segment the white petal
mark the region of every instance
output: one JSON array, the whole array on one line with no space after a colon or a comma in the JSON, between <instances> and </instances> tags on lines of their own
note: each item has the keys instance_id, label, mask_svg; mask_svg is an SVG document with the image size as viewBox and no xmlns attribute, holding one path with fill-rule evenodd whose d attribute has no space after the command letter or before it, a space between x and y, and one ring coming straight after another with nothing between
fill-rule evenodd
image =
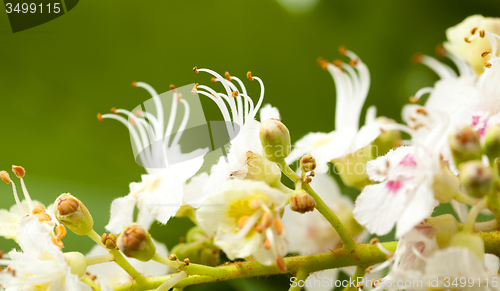
<instances>
[{"instance_id":1,"label":"white petal","mask_svg":"<svg viewBox=\"0 0 500 291\"><path fill-rule=\"evenodd\" d=\"M274 119L278 119L279 121L280 117L279 110L275 107L274 107L269 104L267 104L261 108L260 111L260 120L261 122L265 120L273 118Z\"/></svg>"},{"instance_id":2,"label":"white petal","mask_svg":"<svg viewBox=\"0 0 500 291\"><path fill-rule=\"evenodd\" d=\"M435 201L433 193L431 186L427 184L424 184L419 186L412 199L407 202L408 203L397 222L396 238L405 234L422 221L427 218L431 215L437 202Z\"/></svg>"},{"instance_id":3,"label":"white petal","mask_svg":"<svg viewBox=\"0 0 500 291\"><path fill-rule=\"evenodd\" d=\"M110 216L110 222L104 227L109 231L115 234L121 233L125 227L133 222L133 216L134 210L137 200L128 194L127 196L118 198L113 201L111 205Z\"/></svg>"},{"instance_id":4,"label":"white petal","mask_svg":"<svg viewBox=\"0 0 500 291\"><path fill-rule=\"evenodd\" d=\"M183 188L182 182L176 180L172 180L173 177L162 177L161 183L155 187L158 187L152 190L154 191L147 190L139 197L140 203L139 207L140 211L146 210L161 223L166 224L171 217L174 216L182 204Z\"/></svg>"},{"instance_id":5,"label":"white petal","mask_svg":"<svg viewBox=\"0 0 500 291\"><path fill-rule=\"evenodd\" d=\"M335 289L335 281L337 280L339 269L328 269L326 270L312 273L307 277L306 282L305 290L310 291L330 291ZM327 280L323 279L326 278Z\"/></svg>"},{"instance_id":6,"label":"white petal","mask_svg":"<svg viewBox=\"0 0 500 291\"><path fill-rule=\"evenodd\" d=\"M185 186L184 193L184 202L189 205L195 208L199 208L207 197L203 196L203 190L209 179L209 175L207 173L203 173L192 178L190 182Z\"/></svg>"}]
</instances>

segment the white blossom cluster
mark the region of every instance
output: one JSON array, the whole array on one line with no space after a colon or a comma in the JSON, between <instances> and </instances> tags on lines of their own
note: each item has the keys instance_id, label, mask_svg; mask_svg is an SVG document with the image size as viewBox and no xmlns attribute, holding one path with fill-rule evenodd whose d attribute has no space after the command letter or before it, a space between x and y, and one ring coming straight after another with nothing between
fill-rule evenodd
<instances>
[{"instance_id":1,"label":"white blossom cluster","mask_svg":"<svg viewBox=\"0 0 500 291\"><path fill-rule=\"evenodd\" d=\"M274 265L282 274L288 271L286 257L293 254L308 255L328 252L347 246L342 229L358 244L372 242L388 259L374 266L346 266L343 271L351 276L363 268L362 274L376 280L423 280L437 277L440 289L500 290L496 280L499 270L499 259L488 250L479 232L498 230L500 209L499 189L500 125L500 18L490 18L474 15L447 31L447 40L439 51L453 63L456 69L427 55L415 55L414 60L431 68L441 78L433 86L419 90L402 111L403 125L385 117L377 117L375 106L368 107L364 124L360 125L361 114L370 86L370 75L367 65L355 54L341 46L339 53L347 60L330 62L320 58L317 63L333 77L336 89L335 116L330 133L311 132L291 146L288 130L281 121L278 109L264 104L264 85L262 80L248 72L247 79L260 85L259 99L250 98L242 80L227 73L223 76L211 70L194 68L194 72L212 75L213 86L195 85L193 92L212 100L220 110L231 139L228 153L206 172L201 172L207 148L184 154L179 143L189 116L189 103L175 90L170 115L183 114L183 121L179 126L173 117L164 125L166 117L158 93L148 84L137 82L133 86L147 89L157 107L157 115L114 108L112 114L98 115L98 120L115 119L127 126L146 172L139 181L130 184L130 193L114 200L110 208L110 219L101 241L96 238L90 215L82 202L68 194L61 195L54 204L46 208L31 198L24 183L25 169L13 165L13 171L20 181L25 200L19 198L15 183L5 171L0 172L1 179L12 186L16 204L9 210L0 209L0 236L17 241L20 248L0 257L0 290L112 290L122 285L140 281L134 274L147 278L173 274L158 290L166 290L190 275L175 269L194 263L212 266L220 264L220 251L230 260L255 260L264 266ZM196 225L186 234L186 240L168 252L162 243L152 240L148 232L154 221L164 225L174 216L189 217ZM80 235L87 235L98 243L87 256L74 252L64 252L65 227ZM329 171L332 167L343 183L360 190L355 202L343 194ZM393 229L398 242L395 252L388 250L374 237L388 235ZM170 155L184 156L185 162L170 165L164 160L164 168L147 167L164 158L165 151ZM444 286L449 279L472 278L479 284L471 286ZM339 268L310 273L308 280L324 277L336 278ZM455 213L433 216L436 206L446 203L452 204ZM165 136L175 136L167 149L149 145ZM356 289L402 289L365 283ZM495 215L491 221L476 222L480 213ZM305 285L307 290L331 290L331 287ZM404 290L422 289L429 290L429 286L412 287ZM180 134L172 135L174 127Z\"/></svg>"}]
</instances>

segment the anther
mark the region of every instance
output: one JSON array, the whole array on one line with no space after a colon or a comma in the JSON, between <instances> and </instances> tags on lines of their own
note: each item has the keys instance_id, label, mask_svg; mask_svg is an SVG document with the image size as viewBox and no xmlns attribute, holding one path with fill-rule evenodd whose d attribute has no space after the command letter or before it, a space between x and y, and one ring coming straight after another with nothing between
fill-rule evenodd
<instances>
[{"instance_id":1,"label":"anther","mask_svg":"<svg viewBox=\"0 0 500 291\"><path fill-rule=\"evenodd\" d=\"M97 116L98 121L101 122L103 121L102 114L100 113L98 113Z\"/></svg>"},{"instance_id":2,"label":"anther","mask_svg":"<svg viewBox=\"0 0 500 291\"><path fill-rule=\"evenodd\" d=\"M230 74L226 71L225 74L225 78L229 81L233 80L232 79Z\"/></svg>"},{"instance_id":3,"label":"anther","mask_svg":"<svg viewBox=\"0 0 500 291\"><path fill-rule=\"evenodd\" d=\"M265 212L262 217L260 225L264 228L266 228L270 226L272 222L272 217L270 213L269 212Z\"/></svg>"},{"instance_id":4,"label":"anther","mask_svg":"<svg viewBox=\"0 0 500 291\"><path fill-rule=\"evenodd\" d=\"M332 64L340 68L342 65L342 61L340 60L335 60L331 63L334 63Z\"/></svg>"},{"instance_id":5,"label":"anther","mask_svg":"<svg viewBox=\"0 0 500 291\"><path fill-rule=\"evenodd\" d=\"M372 238L369 243L372 245L374 245L380 242L380 239L375 237L376 238Z\"/></svg>"},{"instance_id":6,"label":"anther","mask_svg":"<svg viewBox=\"0 0 500 291\"><path fill-rule=\"evenodd\" d=\"M175 85L171 84L170 83L169 88L172 90L176 90L176 89Z\"/></svg>"},{"instance_id":7,"label":"anther","mask_svg":"<svg viewBox=\"0 0 500 291\"><path fill-rule=\"evenodd\" d=\"M50 215L45 212L42 212L37 215L38 219L38 221L43 222L47 221L51 221L52 217L51 219Z\"/></svg>"},{"instance_id":8,"label":"anther","mask_svg":"<svg viewBox=\"0 0 500 291\"><path fill-rule=\"evenodd\" d=\"M483 51L485 52L481 53L481 57L483 57L483 58L490 54L490 52L488 51Z\"/></svg>"},{"instance_id":9,"label":"anther","mask_svg":"<svg viewBox=\"0 0 500 291\"><path fill-rule=\"evenodd\" d=\"M251 81L253 81L253 79L251 71L248 71L246 75L247 78Z\"/></svg>"},{"instance_id":10,"label":"anther","mask_svg":"<svg viewBox=\"0 0 500 291\"><path fill-rule=\"evenodd\" d=\"M239 95L238 91L233 91L231 96L233 97L237 97Z\"/></svg>"},{"instance_id":11,"label":"anther","mask_svg":"<svg viewBox=\"0 0 500 291\"><path fill-rule=\"evenodd\" d=\"M249 216L244 216L240 218L238 222L238 226L240 229L244 227L244 226L247 222L249 220Z\"/></svg>"},{"instance_id":12,"label":"anther","mask_svg":"<svg viewBox=\"0 0 500 291\"><path fill-rule=\"evenodd\" d=\"M485 34L485 31L484 30L480 30L479 32L479 36L482 38L484 38Z\"/></svg>"},{"instance_id":13,"label":"anther","mask_svg":"<svg viewBox=\"0 0 500 291\"><path fill-rule=\"evenodd\" d=\"M466 43L471 43L471 42L468 37L465 37L464 40Z\"/></svg>"},{"instance_id":14,"label":"anther","mask_svg":"<svg viewBox=\"0 0 500 291\"><path fill-rule=\"evenodd\" d=\"M281 234L283 230L283 225L280 219L276 218L273 220L273 224L276 231L278 235L282 235Z\"/></svg>"},{"instance_id":15,"label":"anther","mask_svg":"<svg viewBox=\"0 0 500 291\"><path fill-rule=\"evenodd\" d=\"M268 250L271 248L271 245L269 240L266 236L265 238L264 243L264 248Z\"/></svg>"},{"instance_id":16,"label":"anther","mask_svg":"<svg viewBox=\"0 0 500 291\"><path fill-rule=\"evenodd\" d=\"M415 104L419 102L419 99L414 97L415 96L411 96L410 98L409 96L409 102L413 104Z\"/></svg>"},{"instance_id":17,"label":"anther","mask_svg":"<svg viewBox=\"0 0 500 291\"><path fill-rule=\"evenodd\" d=\"M191 91L194 95L197 91L197 89L199 85L199 83L196 83Z\"/></svg>"},{"instance_id":18,"label":"anther","mask_svg":"<svg viewBox=\"0 0 500 291\"><path fill-rule=\"evenodd\" d=\"M473 29L472 27L471 34L471 35L475 34L478 28L479 27L474 27Z\"/></svg>"},{"instance_id":19,"label":"anther","mask_svg":"<svg viewBox=\"0 0 500 291\"><path fill-rule=\"evenodd\" d=\"M427 110L426 112L425 108L421 107L419 108L417 108L416 111L418 113L420 113L424 115L427 115Z\"/></svg>"},{"instance_id":20,"label":"anther","mask_svg":"<svg viewBox=\"0 0 500 291\"><path fill-rule=\"evenodd\" d=\"M58 247L62 249L64 246L64 245L59 237L53 237L51 238L53 243Z\"/></svg>"},{"instance_id":21,"label":"anther","mask_svg":"<svg viewBox=\"0 0 500 291\"><path fill-rule=\"evenodd\" d=\"M435 49L436 54L441 57L446 55L446 51L443 45L442 44L438 44Z\"/></svg>"},{"instance_id":22,"label":"anther","mask_svg":"<svg viewBox=\"0 0 500 291\"><path fill-rule=\"evenodd\" d=\"M37 215L41 213L45 212L45 208L42 204L38 204L40 205L35 206L32 211L33 216L34 215Z\"/></svg>"},{"instance_id":23,"label":"anther","mask_svg":"<svg viewBox=\"0 0 500 291\"><path fill-rule=\"evenodd\" d=\"M0 177L5 183L10 184L11 180L9 174L5 171L0 171Z\"/></svg>"},{"instance_id":24,"label":"anther","mask_svg":"<svg viewBox=\"0 0 500 291\"><path fill-rule=\"evenodd\" d=\"M104 233L101 237L101 241L106 248L109 249L116 249L117 247L116 243L117 241L117 236L113 234L109 233L110 234Z\"/></svg>"},{"instance_id":25,"label":"anther","mask_svg":"<svg viewBox=\"0 0 500 291\"><path fill-rule=\"evenodd\" d=\"M411 59L414 64L418 64L422 62L423 56L423 54L421 53L417 53L413 55Z\"/></svg>"},{"instance_id":26,"label":"anther","mask_svg":"<svg viewBox=\"0 0 500 291\"><path fill-rule=\"evenodd\" d=\"M340 54L345 56L347 54L347 50L345 46L340 46L338 49L338 50Z\"/></svg>"},{"instance_id":27,"label":"anther","mask_svg":"<svg viewBox=\"0 0 500 291\"><path fill-rule=\"evenodd\" d=\"M170 254L168 257L169 260L172 261L176 261L178 259L176 255L174 254Z\"/></svg>"},{"instance_id":28,"label":"anther","mask_svg":"<svg viewBox=\"0 0 500 291\"><path fill-rule=\"evenodd\" d=\"M137 87L137 82L135 81L134 80L131 84L132 87L135 88Z\"/></svg>"},{"instance_id":29,"label":"anther","mask_svg":"<svg viewBox=\"0 0 500 291\"><path fill-rule=\"evenodd\" d=\"M214 77L212 77L211 80L212 83L216 83L216 78Z\"/></svg>"},{"instance_id":30,"label":"anther","mask_svg":"<svg viewBox=\"0 0 500 291\"><path fill-rule=\"evenodd\" d=\"M489 68L491 68L492 64L489 62L484 62L484 67Z\"/></svg>"},{"instance_id":31,"label":"anther","mask_svg":"<svg viewBox=\"0 0 500 291\"><path fill-rule=\"evenodd\" d=\"M13 171L18 178L23 178L25 175L25 171L23 167L19 166L17 166L13 165L12 168Z\"/></svg>"},{"instance_id":32,"label":"anther","mask_svg":"<svg viewBox=\"0 0 500 291\"><path fill-rule=\"evenodd\" d=\"M130 118L129 120L131 125L135 127L136 123L134 118Z\"/></svg>"},{"instance_id":33,"label":"anther","mask_svg":"<svg viewBox=\"0 0 500 291\"><path fill-rule=\"evenodd\" d=\"M117 114L117 110L116 107L112 107L110 111L114 114Z\"/></svg>"},{"instance_id":34,"label":"anther","mask_svg":"<svg viewBox=\"0 0 500 291\"><path fill-rule=\"evenodd\" d=\"M199 73L199 72L196 66L193 68L193 72L198 73Z\"/></svg>"},{"instance_id":35,"label":"anther","mask_svg":"<svg viewBox=\"0 0 500 291\"><path fill-rule=\"evenodd\" d=\"M351 59L349 62L349 66L354 67L358 64L358 60L356 59Z\"/></svg>"},{"instance_id":36,"label":"anther","mask_svg":"<svg viewBox=\"0 0 500 291\"><path fill-rule=\"evenodd\" d=\"M65 237L67 233L66 228L61 224L56 227L56 231L57 237L59 237L61 239Z\"/></svg>"},{"instance_id":37,"label":"anther","mask_svg":"<svg viewBox=\"0 0 500 291\"><path fill-rule=\"evenodd\" d=\"M260 207L260 203L258 199L256 198L252 200L251 200L249 204L249 208L250 207L253 209L259 209Z\"/></svg>"},{"instance_id":38,"label":"anther","mask_svg":"<svg viewBox=\"0 0 500 291\"><path fill-rule=\"evenodd\" d=\"M188 266L190 263L190 259L189 258L185 258L183 262L184 262L185 266Z\"/></svg>"},{"instance_id":39,"label":"anther","mask_svg":"<svg viewBox=\"0 0 500 291\"><path fill-rule=\"evenodd\" d=\"M136 117L140 117L142 114L142 110L138 109L134 112L134 114Z\"/></svg>"}]
</instances>

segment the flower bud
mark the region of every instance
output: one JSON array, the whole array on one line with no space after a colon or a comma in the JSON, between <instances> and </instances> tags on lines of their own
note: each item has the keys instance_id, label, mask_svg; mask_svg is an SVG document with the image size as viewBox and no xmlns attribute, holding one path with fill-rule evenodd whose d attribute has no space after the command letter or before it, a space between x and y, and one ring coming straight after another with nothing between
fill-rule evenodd
<instances>
[{"instance_id":1,"label":"flower bud","mask_svg":"<svg viewBox=\"0 0 500 291\"><path fill-rule=\"evenodd\" d=\"M490 164L492 164L496 159L500 157L500 124L494 124L496 125L489 126L485 134L484 139L483 153L489 158Z\"/></svg>"},{"instance_id":2,"label":"flower bud","mask_svg":"<svg viewBox=\"0 0 500 291\"><path fill-rule=\"evenodd\" d=\"M120 251L124 253L128 257L134 258L146 262L151 260L156 253L156 248L154 243L149 232L137 224L132 224L127 226L124 230L119 236L117 241L117 245Z\"/></svg>"},{"instance_id":3,"label":"flower bud","mask_svg":"<svg viewBox=\"0 0 500 291\"><path fill-rule=\"evenodd\" d=\"M296 189L292 194L290 202L290 209L297 212L302 213L304 213L315 210L316 203L314 199L305 191L301 189Z\"/></svg>"},{"instance_id":4,"label":"flower bud","mask_svg":"<svg viewBox=\"0 0 500 291\"><path fill-rule=\"evenodd\" d=\"M64 225L75 233L79 235L86 235L92 230L93 226L93 221L92 217L87 209L83 203L75 197L67 193L60 195L56 200L54 204L54 213L56 218Z\"/></svg>"},{"instance_id":5,"label":"flower bud","mask_svg":"<svg viewBox=\"0 0 500 291\"><path fill-rule=\"evenodd\" d=\"M361 149L352 154L351 154L332 160L336 171L339 175L345 185L355 187L361 189L365 187L369 181L368 175L366 173L366 164L369 160L367 156L370 154L369 146Z\"/></svg>"},{"instance_id":6,"label":"flower bud","mask_svg":"<svg viewBox=\"0 0 500 291\"><path fill-rule=\"evenodd\" d=\"M479 139L479 135L469 126L461 126L463 127L453 130L449 136L449 142L451 150L457 168L461 163L472 160L481 160L481 148Z\"/></svg>"},{"instance_id":7,"label":"flower bud","mask_svg":"<svg viewBox=\"0 0 500 291\"><path fill-rule=\"evenodd\" d=\"M176 255L177 258L182 261L188 258L190 262L200 264L211 266L214 266L218 264L220 257L220 250L218 249L208 247L198 242L192 242L190 243L181 243L175 246L171 249L171 253Z\"/></svg>"},{"instance_id":8,"label":"flower bud","mask_svg":"<svg viewBox=\"0 0 500 291\"><path fill-rule=\"evenodd\" d=\"M101 238L101 241L106 248L109 249L116 249L117 247L117 236L111 233L104 233Z\"/></svg>"},{"instance_id":9,"label":"flower bud","mask_svg":"<svg viewBox=\"0 0 500 291\"><path fill-rule=\"evenodd\" d=\"M316 166L316 160L310 155L306 155L302 157L300 161L300 167L303 173L304 172L309 172L315 170Z\"/></svg>"},{"instance_id":10,"label":"flower bud","mask_svg":"<svg viewBox=\"0 0 500 291\"><path fill-rule=\"evenodd\" d=\"M433 179L433 183L434 197L437 200L441 203L447 203L451 201L455 196L460 187L460 181L458 177L454 174L453 174L443 160L440 163L441 168L441 172L434 175Z\"/></svg>"},{"instance_id":11,"label":"flower bud","mask_svg":"<svg viewBox=\"0 0 500 291\"><path fill-rule=\"evenodd\" d=\"M71 273L80 277L84 276L86 272L87 264L86 260L84 255L78 252L66 252L68 253L64 253L65 260L70 267L71 271Z\"/></svg>"},{"instance_id":12,"label":"flower bud","mask_svg":"<svg viewBox=\"0 0 500 291\"><path fill-rule=\"evenodd\" d=\"M271 161L276 162L280 161L286 158L289 154L291 150L290 134L286 126L280 121L276 119L269 119L261 122L260 133L260 138L264 151L266 158Z\"/></svg>"},{"instance_id":13,"label":"flower bud","mask_svg":"<svg viewBox=\"0 0 500 291\"><path fill-rule=\"evenodd\" d=\"M275 164L271 162L267 159L260 155L251 151L247 151L241 158L240 163L245 166L241 170L231 173L231 176L246 179L257 181L262 181L266 183L271 186L275 186L279 182L281 181L281 172L279 168Z\"/></svg>"},{"instance_id":14,"label":"flower bud","mask_svg":"<svg viewBox=\"0 0 500 291\"><path fill-rule=\"evenodd\" d=\"M463 163L460 167L460 179L461 183L467 194L473 197L478 198L484 197L487 194L492 190L493 182L494 182L493 175L491 168L483 165L481 161L468 161L470 162Z\"/></svg>"},{"instance_id":15,"label":"flower bud","mask_svg":"<svg viewBox=\"0 0 500 291\"><path fill-rule=\"evenodd\" d=\"M484 256L485 251L484 242L482 238L479 235L471 233L458 232L452 237L450 242L450 246L460 247L464 247L470 250L474 254L482 260Z\"/></svg>"},{"instance_id":16,"label":"flower bud","mask_svg":"<svg viewBox=\"0 0 500 291\"><path fill-rule=\"evenodd\" d=\"M454 216L450 214L446 214L438 216L428 218L423 223L423 227L419 227L422 229L426 229L426 226L431 228L430 230L435 237L440 248L444 248L449 244L452 237L457 233L458 229L458 223Z\"/></svg>"},{"instance_id":17,"label":"flower bud","mask_svg":"<svg viewBox=\"0 0 500 291\"><path fill-rule=\"evenodd\" d=\"M400 131L396 130L383 130L377 138L372 142L372 146L370 147L371 151L371 158L375 158L379 156L383 156L388 153L391 149L395 148L401 140L401 136ZM381 116L376 119L376 122L382 124L398 124L394 120L386 117Z\"/></svg>"}]
</instances>

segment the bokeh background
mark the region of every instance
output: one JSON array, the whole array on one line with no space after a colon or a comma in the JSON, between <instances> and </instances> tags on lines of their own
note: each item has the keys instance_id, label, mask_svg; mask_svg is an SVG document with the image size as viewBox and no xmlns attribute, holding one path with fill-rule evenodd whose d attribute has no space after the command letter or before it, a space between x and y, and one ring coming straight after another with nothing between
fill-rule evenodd
<instances>
[{"instance_id":1,"label":"bokeh background","mask_svg":"<svg viewBox=\"0 0 500 291\"><path fill-rule=\"evenodd\" d=\"M279 108L283 120L290 130L294 141L310 131L331 131L334 127L335 89L331 76L316 65L316 59L320 56L330 60L340 58L337 47L343 45L357 53L370 69L372 83L365 107L376 104L379 114L399 120L401 107L420 87L432 85L438 77L421 65L411 64L410 57L417 52L433 55L435 46L445 40L445 29L462 21L466 16L478 13L487 16L500 9L499 1L397 1L345 1L321 0L309 10L287 9L275 0L235 1L90 1L82 1L69 13L46 24L15 34L11 32L6 13L0 12L0 59L1 119L0 168L10 171L11 164L22 165L28 171L25 180L32 197L48 205L61 193L69 192L83 200L93 215L97 231L102 232L109 217L109 205L114 198L128 194L128 183L139 180L144 171L134 163L127 129L117 122L108 120L100 124L95 117L98 112L108 112L111 107L131 109L149 98L148 92L130 87L131 81L143 81L152 85L159 92L168 91L170 83L180 86L196 82L209 83L209 76L191 72L194 66L211 68L221 73L226 71L243 78L249 69L264 80L266 87L265 103L270 103ZM282 276L197 286L187 290L269 290L284 289L283 284L289 278ZM153 226L153 235L171 248L185 232L190 223L182 219L173 219L167 227ZM69 233L65 240L66 250L89 251L92 245L89 239ZM14 202L10 186L2 183L0 187L0 208L9 208ZM0 249L8 250L16 245L0 237ZM250 92L257 99L258 85L247 81ZM219 118L213 106L207 101L208 114Z\"/></svg>"}]
</instances>

